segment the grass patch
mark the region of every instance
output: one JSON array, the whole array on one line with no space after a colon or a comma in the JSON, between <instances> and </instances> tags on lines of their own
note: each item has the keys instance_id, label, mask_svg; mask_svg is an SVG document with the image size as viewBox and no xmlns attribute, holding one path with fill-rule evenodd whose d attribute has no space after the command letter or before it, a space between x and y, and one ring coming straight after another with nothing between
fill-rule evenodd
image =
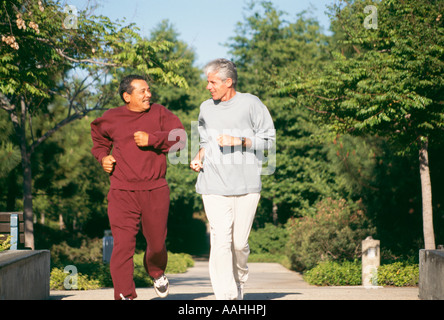
<instances>
[{"instance_id":1,"label":"grass patch","mask_svg":"<svg viewBox=\"0 0 444 320\"><path fill-rule=\"evenodd\" d=\"M284 266L285 268L290 269L291 265L291 263L287 256L279 254L263 253L259 254L250 254L248 260L248 262L261 262L278 263Z\"/></svg>"}]
</instances>

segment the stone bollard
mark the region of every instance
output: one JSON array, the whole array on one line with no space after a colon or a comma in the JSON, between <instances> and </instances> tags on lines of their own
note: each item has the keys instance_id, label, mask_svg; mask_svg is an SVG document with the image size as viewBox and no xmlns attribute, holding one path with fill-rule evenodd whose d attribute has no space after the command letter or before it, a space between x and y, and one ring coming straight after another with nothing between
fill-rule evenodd
<instances>
[{"instance_id":1,"label":"stone bollard","mask_svg":"<svg viewBox=\"0 0 444 320\"><path fill-rule=\"evenodd\" d=\"M377 271L380 264L380 240L375 240L370 236L362 241L362 285L365 287L375 287L378 285L377 280Z\"/></svg>"},{"instance_id":2,"label":"stone bollard","mask_svg":"<svg viewBox=\"0 0 444 320\"><path fill-rule=\"evenodd\" d=\"M113 237L111 231L112 230L107 230L104 232L103 245L103 262L105 263L109 263L111 259L111 256L113 248Z\"/></svg>"}]
</instances>

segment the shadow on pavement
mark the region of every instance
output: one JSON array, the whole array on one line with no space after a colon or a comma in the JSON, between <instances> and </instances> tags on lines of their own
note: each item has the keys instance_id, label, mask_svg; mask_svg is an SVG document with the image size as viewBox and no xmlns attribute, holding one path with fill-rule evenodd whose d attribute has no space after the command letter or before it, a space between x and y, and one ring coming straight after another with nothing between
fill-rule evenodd
<instances>
[{"instance_id":1,"label":"shadow on pavement","mask_svg":"<svg viewBox=\"0 0 444 320\"><path fill-rule=\"evenodd\" d=\"M157 297L152 299L153 300L194 300L203 298L214 295L211 293L170 293L168 296L168 297L162 299L162 298Z\"/></svg>"},{"instance_id":2,"label":"shadow on pavement","mask_svg":"<svg viewBox=\"0 0 444 320\"><path fill-rule=\"evenodd\" d=\"M270 300L281 299L289 295L291 295L288 293L283 293L272 292L268 293L246 293L244 296L244 300ZM302 293L291 293L292 296L293 295L298 294L298 295Z\"/></svg>"}]
</instances>

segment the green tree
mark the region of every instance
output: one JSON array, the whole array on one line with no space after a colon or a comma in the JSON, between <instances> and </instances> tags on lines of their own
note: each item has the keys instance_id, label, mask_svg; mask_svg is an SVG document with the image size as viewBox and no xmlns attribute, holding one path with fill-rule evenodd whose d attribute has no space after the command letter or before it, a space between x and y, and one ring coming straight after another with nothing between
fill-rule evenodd
<instances>
[{"instance_id":1,"label":"green tree","mask_svg":"<svg viewBox=\"0 0 444 320\"><path fill-rule=\"evenodd\" d=\"M317 115L323 116L335 131L351 133L357 135L376 135L388 138L399 152L406 154L416 149L419 154L419 168L422 190L424 241L426 249L435 249L428 149L430 144L438 144L442 141L444 124L443 79L444 63L442 59L444 48L444 32L442 15L444 3L439 1L386 0L377 2L367 1L341 1L332 7L332 27L343 31L343 38L336 49L331 52L331 61L320 74L310 73L302 80L294 77L287 86L280 91L285 94L291 94L299 99L310 101Z\"/></svg>"},{"instance_id":2,"label":"green tree","mask_svg":"<svg viewBox=\"0 0 444 320\"><path fill-rule=\"evenodd\" d=\"M287 96L280 96L277 92L284 80L290 77L301 78L310 72L320 72L328 58L326 47L329 39L322 33L319 24L315 19L309 17L307 11L297 15L294 21L289 19L284 12L277 10L270 1L257 1L250 4L245 22L239 24L235 36L230 44L231 54L238 67L239 77L239 90L257 95L267 105L273 118L277 132L276 151L276 169L273 174L263 177L262 201L258 213L257 221L261 226L264 222L283 223L291 216L301 216L313 211L313 204L326 197L340 197L334 174L326 160L326 141L332 141L334 136L315 122L304 101L296 101Z\"/></svg>"},{"instance_id":3,"label":"green tree","mask_svg":"<svg viewBox=\"0 0 444 320\"><path fill-rule=\"evenodd\" d=\"M42 225L51 225L51 221L58 221L59 229L77 232L81 232L85 235L91 237L103 236L103 230L107 228L108 223L106 205L106 196L108 189L108 176L91 155L92 143L90 133L90 127L91 117L88 115L61 128L34 152L32 157L33 187L33 209L35 216ZM50 116L62 117L64 113L63 106L59 106ZM35 125L36 130L45 125L36 120Z\"/></svg>"},{"instance_id":4,"label":"green tree","mask_svg":"<svg viewBox=\"0 0 444 320\"><path fill-rule=\"evenodd\" d=\"M180 61L163 61L154 54L160 50L168 50L172 45L167 42L150 42L141 38L133 25L125 26L112 22L106 17L88 17L85 10L76 14L66 9L58 2L50 1L1 0L0 31L2 38L0 49L0 107L7 112L15 130L15 140L20 149L23 174L23 208L25 220L25 246L34 248L32 197L32 181L31 156L37 147L60 128L92 111L104 108L115 95L114 89L120 73L126 68L131 68L156 80L181 86L187 85L183 78L175 74L173 70L180 67ZM56 96L64 98L65 117L46 131L39 135L33 130L32 119L46 115ZM79 70L78 81L73 81L73 70Z\"/></svg>"},{"instance_id":5,"label":"green tree","mask_svg":"<svg viewBox=\"0 0 444 320\"><path fill-rule=\"evenodd\" d=\"M14 211L16 199L15 195L19 188L17 177L18 172L17 167L21 162L20 150L14 142L14 130L8 118L6 113L0 112L0 130L2 134L0 137L0 163L2 164L0 167L0 194L1 196L0 201L3 205L1 211Z\"/></svg>"},{"instance_id":6,"label":"green tree","mask_svg":"<svg viewBox=\"0 0 444 320\"><path fill-rule=\"evenodd\" d=\"M170 189L171 202L169 215L167 243L168 248L174 252L187 252L193 254L207 253L208 247L206 236L206 228L203 216L198 213L203 210L200 195L195 192L194 186L198 175L189 168L189 161L194 157L198 150L199 137L197 131L197 121L200 104L209 97L205 88L206 83L201 76L202 71L194 65L196 57L195 51L180 39L180 35L172 23L167 20L162 20L150 34L150 41L167 41L172 43L172 49L168 51L160 51L156 53L164 60L175 60L180 58L186 61L177 73L185 79L189 86L185 88L163 83L152 84L153 101L162 104L174 112L180 119L187 133L187 147L178 154L169 154L168 159L168 169L167 178Z\"/></svg>"}]
</instances>

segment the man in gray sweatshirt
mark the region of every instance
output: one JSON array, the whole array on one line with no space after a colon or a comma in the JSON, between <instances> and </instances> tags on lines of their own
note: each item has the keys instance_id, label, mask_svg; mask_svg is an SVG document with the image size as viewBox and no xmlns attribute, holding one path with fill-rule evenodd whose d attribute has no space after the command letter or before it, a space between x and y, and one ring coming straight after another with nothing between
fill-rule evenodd
<instances>
[{"instance_id":1,"label":"man in gray sweatshirt","mask_svg":"<svg viewBox=\"0 0 444 320\"><path fill-rule=\"evenodd\" d=\"M230 60L218 59L209 63L205 68L208 83L207 87L213 98L203 102L200 107L199 120L200 150L190 164L191 169L199 173L196 185L196 191L201 194L206 214L209 221L211 233L210 269L210 276L216 299L231 300L243 298L243 286L248 277L247 263L249 252L248 239L260 197L262 165L264 161L264 151L271 149L275 142L275 131L273 121L267 108L257 97L247 93L236 92L237 76L236 66Z\"/></svg>"}]
</instances>

